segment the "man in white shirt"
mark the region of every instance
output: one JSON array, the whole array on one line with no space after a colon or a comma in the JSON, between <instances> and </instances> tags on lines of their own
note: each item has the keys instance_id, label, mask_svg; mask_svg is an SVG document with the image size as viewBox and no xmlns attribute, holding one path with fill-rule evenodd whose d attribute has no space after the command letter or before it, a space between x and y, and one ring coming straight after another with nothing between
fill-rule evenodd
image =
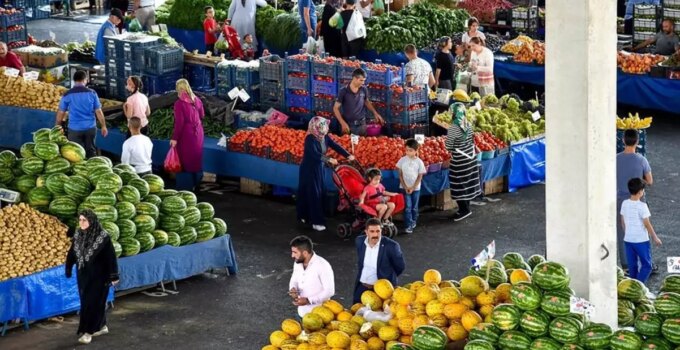
<instances>
[{"instance_id":1,"label":"man in white shirt","mask_svg":"<svg viewBox=\"0 0 680 350\"><path fill-rule=\"evenodd\" d=\"M150 31L151 26L155 25L155 0L135 0L133 9L134 9L135 18L139 21L142 26L146 31Z\"/></svg>"},{"instance_id":2,"label":"man in white shirt","mask_svg":"<svg viewBox=\"0 0 680 350\"><path fill-rule=\"evenodd\" d=\"M136 173L140 176L152 173L152 154L153 144L149 137L141 134L141 119L137 117L133 117L129 119L128 126L131 136L124 142L121 157L121 163L131 165L135 167Z\"/></svg>"},{"instance_id":3,"label":"man in white shirt","mask_svg":"<svg viewBox=\"0 0 680 350\"><path fill-rule=\"evenodd\" d=\"M423 59L418 57L418 52L415 46L411 44L405 46L405 55L410 61L405 65L406 77L406 82L412 85L427 86L429 89L435 85L435 79L433 74L432 67L428 62Z\"/></svg>"},{"instance_id":4,"label":"man in white shirt","mask_svg":"<svg viewBox=\"0 0 680 350\"><path fill-rule=\"evenodd\" d=\"M292 257L295 262L293 272L289 284L289 295L292 297L294 305L298 306L298 316L303 317L317 306L330 299L335 293L334 273L331 266L325 259L314 253L313 248L313 243L309 237L303 235L294 238L290 243Z\"/></svg>"}]
</instances>

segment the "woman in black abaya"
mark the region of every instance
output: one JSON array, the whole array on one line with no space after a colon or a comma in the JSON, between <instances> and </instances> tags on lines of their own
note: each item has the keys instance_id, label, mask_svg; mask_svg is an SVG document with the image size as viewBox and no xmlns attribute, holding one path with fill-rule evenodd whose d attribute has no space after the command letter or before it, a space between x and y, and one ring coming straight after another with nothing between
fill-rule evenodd
<instances>
[{"instance_id":1,"label":"woman in black abaya","mask_svg":"<svg viewBox=\"0 0 680 350\"><path fill-rule=\"evenodd\" d=\"M74 234L71 247L68 253L66 261L66 277L71 278L73 266L77 267L77 280L81 306L80 311L80 324L77 332L80 336L79 342L86 344L90 343L93 336L103 335L109 333L106 324L106 302L110 286L118 283L118 271L117 260L113 246L109 236L102 228L93 210L88 209L81 212L79 219L79 227Z\"/></svg>"}]
</instances>

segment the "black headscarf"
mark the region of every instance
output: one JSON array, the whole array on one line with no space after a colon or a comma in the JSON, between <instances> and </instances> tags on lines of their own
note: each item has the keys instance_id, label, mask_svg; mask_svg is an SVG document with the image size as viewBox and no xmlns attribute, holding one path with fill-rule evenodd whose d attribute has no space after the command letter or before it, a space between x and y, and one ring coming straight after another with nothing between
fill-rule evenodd
<instances>
[{"instance_id":1,"label":"black headscarf","mask_svg":"<svg viewBox=\"0 0 680 350\"><path fill-rule=\"evenodd\" d=\"M104 244L109 237L107 232L102 227L95 213L89 209L85 209L79 214L82 216L89 222L89 227L85 230L77 229L73 237L73 246L78 268L82 268L86 264L95 256L99 253Z\"/></svg>"}]
</instances>

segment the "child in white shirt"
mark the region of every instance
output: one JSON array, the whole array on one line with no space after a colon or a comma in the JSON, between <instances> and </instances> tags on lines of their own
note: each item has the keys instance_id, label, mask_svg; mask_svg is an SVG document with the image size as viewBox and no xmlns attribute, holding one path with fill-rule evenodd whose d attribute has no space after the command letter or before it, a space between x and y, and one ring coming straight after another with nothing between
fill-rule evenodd
<instances>
[{"instance_id":1,"label":"child in white shirt","mask_svg":"<svg viewBox=\"0 0 680 350\"><path fill-rule=\"evenodd\" d=\"M419 144L415 139L410 139L406 141L406 155L399 160L396 166L399 172L400 186L404 194L405 200L405 208L404 217L406 225L406 233L412 233L416 226L418 214L418 204L422 178L427 172L423 162L417 155Z\"/></svg>"},{"instance_id":2,"label":"child in white shirt","mask_svg":"<svg viewBox=\"0 0 680 350\"><path fill-rule=\"evenodd\" d=\"M152 154L153 144L149 137L141 134L141 119L137 117L131 117L128 122L128 127L131 134L131 137L126 140L123 145L121 157L121 163L134 166L137 174L141 176L152 173Z\"/></svg>"}]
</instances>

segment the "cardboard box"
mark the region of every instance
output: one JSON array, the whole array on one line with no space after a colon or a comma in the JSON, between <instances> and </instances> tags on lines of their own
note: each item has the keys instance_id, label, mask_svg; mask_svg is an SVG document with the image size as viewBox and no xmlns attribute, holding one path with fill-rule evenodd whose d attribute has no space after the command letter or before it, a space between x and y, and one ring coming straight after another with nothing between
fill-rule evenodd
<instances>
[{"instance_id":1,"label":"cardboard box","mask_svg":"<svg viewBox=\"0 0 680 350\"><path fill-rule=\"evenodd\" d=\"M69 78L69 66L67 65L57 67L49 68L26 67L27 72L38 72L39 76L38 80L43 82L55 84L60 83L64 81Z\"/></svg>"},{"instance_id":2,"label":"cardboard box","mask_svg":"<svg viewBox=\"0 0 680 350\"><path fill-rule=\"evenodd\" d=\"M28 66L36 68L51 68L63 66L68 64L68 54L64 50L58 49L53 50L45 50L42 55L31 53L28 59Z\"/></svg>"},{"instance_id":3,"label":"cardboard box","mask_svg":"<svg viewBox=\"0 0 680 350\"><path fill-rule=\"evenodd\" d=\"M506 192L508 191L507 186L507 176L502 177L498 177L494 179L488 181L484 183L484 195L488 195Z\"/></svg>"},{"instance_id":4,"label":"cardboard box","mask_svg":"<svg viewBox=\"0 0 680 350\"><path fill-rule=\"evenodd\" d=\"M431 197L431 206L435 208L440 211L445 211L452 210L457 208L457 203L451 198L450 189L447 189L437 194L432 196Z\"/></svg>"},{"instance_id":5,"label":"cardboard box","mask_svg":"<svg viewBox=\"0 0 680 350\"><path fill-rule=\"evenodd\" d=\"M262 196L266 194L270 191L270 185L266 184L253 180L245 178L240 178L240 192L246 194L254 195L258 196Z\"/></svg>"}]
</instances>

